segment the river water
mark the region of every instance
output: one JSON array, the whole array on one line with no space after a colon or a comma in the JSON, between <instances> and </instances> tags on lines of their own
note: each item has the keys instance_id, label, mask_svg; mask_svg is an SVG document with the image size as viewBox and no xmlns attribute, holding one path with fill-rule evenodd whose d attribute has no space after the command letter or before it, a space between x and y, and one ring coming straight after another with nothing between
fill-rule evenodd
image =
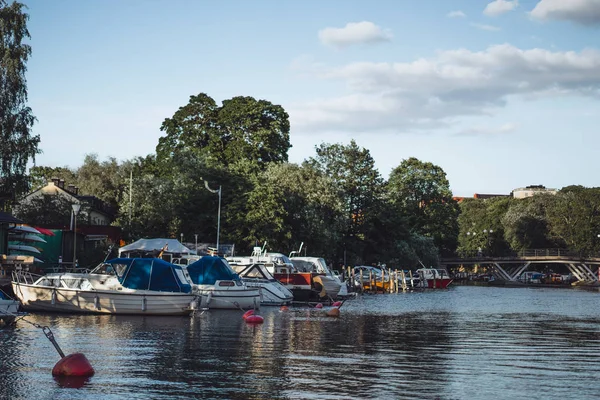
<instances>
[{"instance_id":1,"label":"river water","mask_svg":"<svg viewBox=\"0 0 600 400\"><path fill-rule=\"evenodd\" d=\"M86 382L58 382L51 377L51 370L60 357L40 330L22 320L13 327L0 326L0 398L9 399L303 399L597 399L600 392L600 293L571 289L456 286L451 289L381 295L362 295L343 304L339 318L326 317L323 310L296 308L283 312L276 308L262 308L265 324L256 326L244 324L240 311L208 311L192 318L165 317L29 314L28 320L51 328L65 354L83 352L97 372Z\"/></svg>"}]
</instances>

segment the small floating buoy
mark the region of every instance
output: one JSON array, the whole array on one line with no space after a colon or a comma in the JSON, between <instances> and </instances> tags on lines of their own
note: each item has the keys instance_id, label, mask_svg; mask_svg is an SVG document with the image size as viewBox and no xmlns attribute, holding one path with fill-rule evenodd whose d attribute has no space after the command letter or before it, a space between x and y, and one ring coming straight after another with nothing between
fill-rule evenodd
<instances>
[{"instance_id":1,"label":"small floating buoy","mask_svg":"<svg viewBox=\"0 0 600 400\"><path fill-rule=\"evenodd\" d=\"M251 324L262 324L264 321L263 317L259 315L252 314L245 318L246 323Z\"/></svg>"},{"instance_id":2,"label":"small floating buoy","mask_svg":"<svg viewBox=\"0 0 600 400\"><path fill-rule=\"evenodd\" d=\"M335 307L339 307L343 304L342 303L341 301L337 301L333 303L332 306Z\"/></svg>"},{"instance_id":3,"label":"small floating buoy","mask_svg":"<svg viewBox=\"0 0 600 400\"><path fill-rule=\"evenodd\" d=\"M289 307L284 305L285 306L281 306L280 309L280 311L288 311L289 309Z\"/></svg>"},{"instance_id":4,"label":"small floating buoy","mask_svg":"<svg viewBox=\"0 0 600 400\"><path fill-rule=\"evenodd\" d=\"M340 312L339 308L332 308L331 310L327 311L326 315L330 317L338 317L340 316Z\"/></svg>"},{"instance_id":5,"label":"small floating buoy","mask_svg":"<svg viewBox=\"0 0 600 400\"><path fill-rule=\"evenodd\" d=\"M250 310L246 311L243 315L243 318L245 321L248 317L253 315L254 314L254 310Z\"/></svg>"},{"instance_id":6,"label":"small floating buoy","mask_svg":"<svg viewBox=\"0 0 600 400\"><path fill-rule=\"evenodd\" d=\"M317 303L319 304L316 304L315 308L319 309L323 308L323 304L321 303Z\"/></svg>"},{"instance_id":7,"label":"small floating buoy","mask_svg":"<svg viewBox=\"0 0 600 400\"><path fill-rule=\"evenodd\" d=\"M75 353L64 357L56 364L52 370L52 376L67 376L90 377L94 375L95 371L83 353Z\"/></svg>"}]
</instances>

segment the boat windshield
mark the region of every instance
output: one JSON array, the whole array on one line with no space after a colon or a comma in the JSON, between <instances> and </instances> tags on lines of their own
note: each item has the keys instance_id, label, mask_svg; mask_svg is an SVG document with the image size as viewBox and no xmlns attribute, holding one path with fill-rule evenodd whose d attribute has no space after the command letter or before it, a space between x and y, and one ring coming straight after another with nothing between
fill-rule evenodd
<instances>
[{"instance_id":1,"label":"boat windshield","mask_svg":"<svg viewBox=\"0 0 600 400\"><path fill-rule=\"evenodd\" d=\"M111 275L115 275L115 267L122 267L122 271L120 271L119 276L121 276L124 271L126 266L121 264L117 264L114 266L111 264L106 263L102 263L90 272L92 274Z\"/></svg>"}]
</instances>

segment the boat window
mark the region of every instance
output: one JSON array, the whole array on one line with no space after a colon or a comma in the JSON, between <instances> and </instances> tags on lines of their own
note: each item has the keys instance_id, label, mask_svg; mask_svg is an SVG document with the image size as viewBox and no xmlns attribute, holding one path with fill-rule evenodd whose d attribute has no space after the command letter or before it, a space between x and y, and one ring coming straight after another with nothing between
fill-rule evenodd
<instances>
[{"instance_id":1,"label":"boat window","mask_svg":"<svg viewBox=\"0 0 600 400\"><path fill-rule=\"evenodd\" d=\"M66 288L79 289L81 286L82 281L81 279L73 278L63 278L62 281L64 285Z\"/></svg>"},{"instance_id":2,"label":"boat window","mask_svg":"<svg viewBox=\"0 0 600 400\"><path fill-rule=\"evenodd\" d=\"M37 285L41 286L58 287L60 284L60 280L57 278L46 278L48 277L41 279Z\"/></svg>"},{"instance_id":3,"label":"boat window","mask_svg":"<svg viewBox=\"0 0 600 400\"><path fill-rule=\"evenodd\" d=\"M110 264L101 264L92 271L93 274L97 274L112 275L114 274L114 270L112 265Z\"/></svg>"},{"instance_id":4,"label":"boat window","mask_svg":"<svg viewBox=\"0 0 600 400\"><path fill-rule=\"evenodd\" d=\"M182 270L180 269L176 269L174 270L180 282L187 284L189 283L189 281Z\"/></svg>"}]
</instances>

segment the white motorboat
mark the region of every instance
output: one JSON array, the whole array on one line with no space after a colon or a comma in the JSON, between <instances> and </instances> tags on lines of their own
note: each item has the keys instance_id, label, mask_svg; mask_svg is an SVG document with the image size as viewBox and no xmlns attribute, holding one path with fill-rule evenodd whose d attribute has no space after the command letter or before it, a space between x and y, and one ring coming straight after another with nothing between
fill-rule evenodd
<instances>
[{"instance_id":1,"label":"white motorboat","mask_svg":"<svg viewBox=\"0 0 600 400\"><path fill-rule=\"evenodd\" d=\"M261 287L247 285L233 269L224 258L216 256L202 256L188 255L173 259L174 263L182 266L188 280L192 282L193 292L201 297L200 308L219 309L242 309L259 308L261 303Z\"/></svg>"},{"instance_id":2,"label":"white motorboat","mask_svg":"<svg viewBox=\"0 0 600 400\"><path fill-rule=\"evenodd\" d=\"M13 291L25 310L33 310L59 312L76 312L100 314L182 315L190 314L196 307L198 298L192 291L192 286L181 267L156 258L117 258L102 263L89 273L52 273L36 278L28 271L18 270L14 271L12 285Z\"/></svg>"},{"instance_id":3,"label":"white motorboat","mask_svg":"<svg viewBox=\"0 0 600 400\"><path fill-rule=\"evenodd\" d=\"M344 297L348 296L348 292L346 284L340 280L340 278L331 272L323 258L313 257L307 257L293 256L290 259L295 268L300 272L309 272L319 277L323 285L328 296L332 298Z\"/></svg>"},{"instance_id":4,"label":"white motorboat","mask_svg":"<svg viewBox=\"0 0 600 400\"><path fill-rule=\"evenodd\" d=\"M247 265L230 262L230 266L236 271L248 287L260 288L261 298L261 305L270 306L279 306L291 304L293 297L293 293L280 282L274 278L272 274L266 269L265 265L260 263Z\"/></svg>"}]
</instances>

